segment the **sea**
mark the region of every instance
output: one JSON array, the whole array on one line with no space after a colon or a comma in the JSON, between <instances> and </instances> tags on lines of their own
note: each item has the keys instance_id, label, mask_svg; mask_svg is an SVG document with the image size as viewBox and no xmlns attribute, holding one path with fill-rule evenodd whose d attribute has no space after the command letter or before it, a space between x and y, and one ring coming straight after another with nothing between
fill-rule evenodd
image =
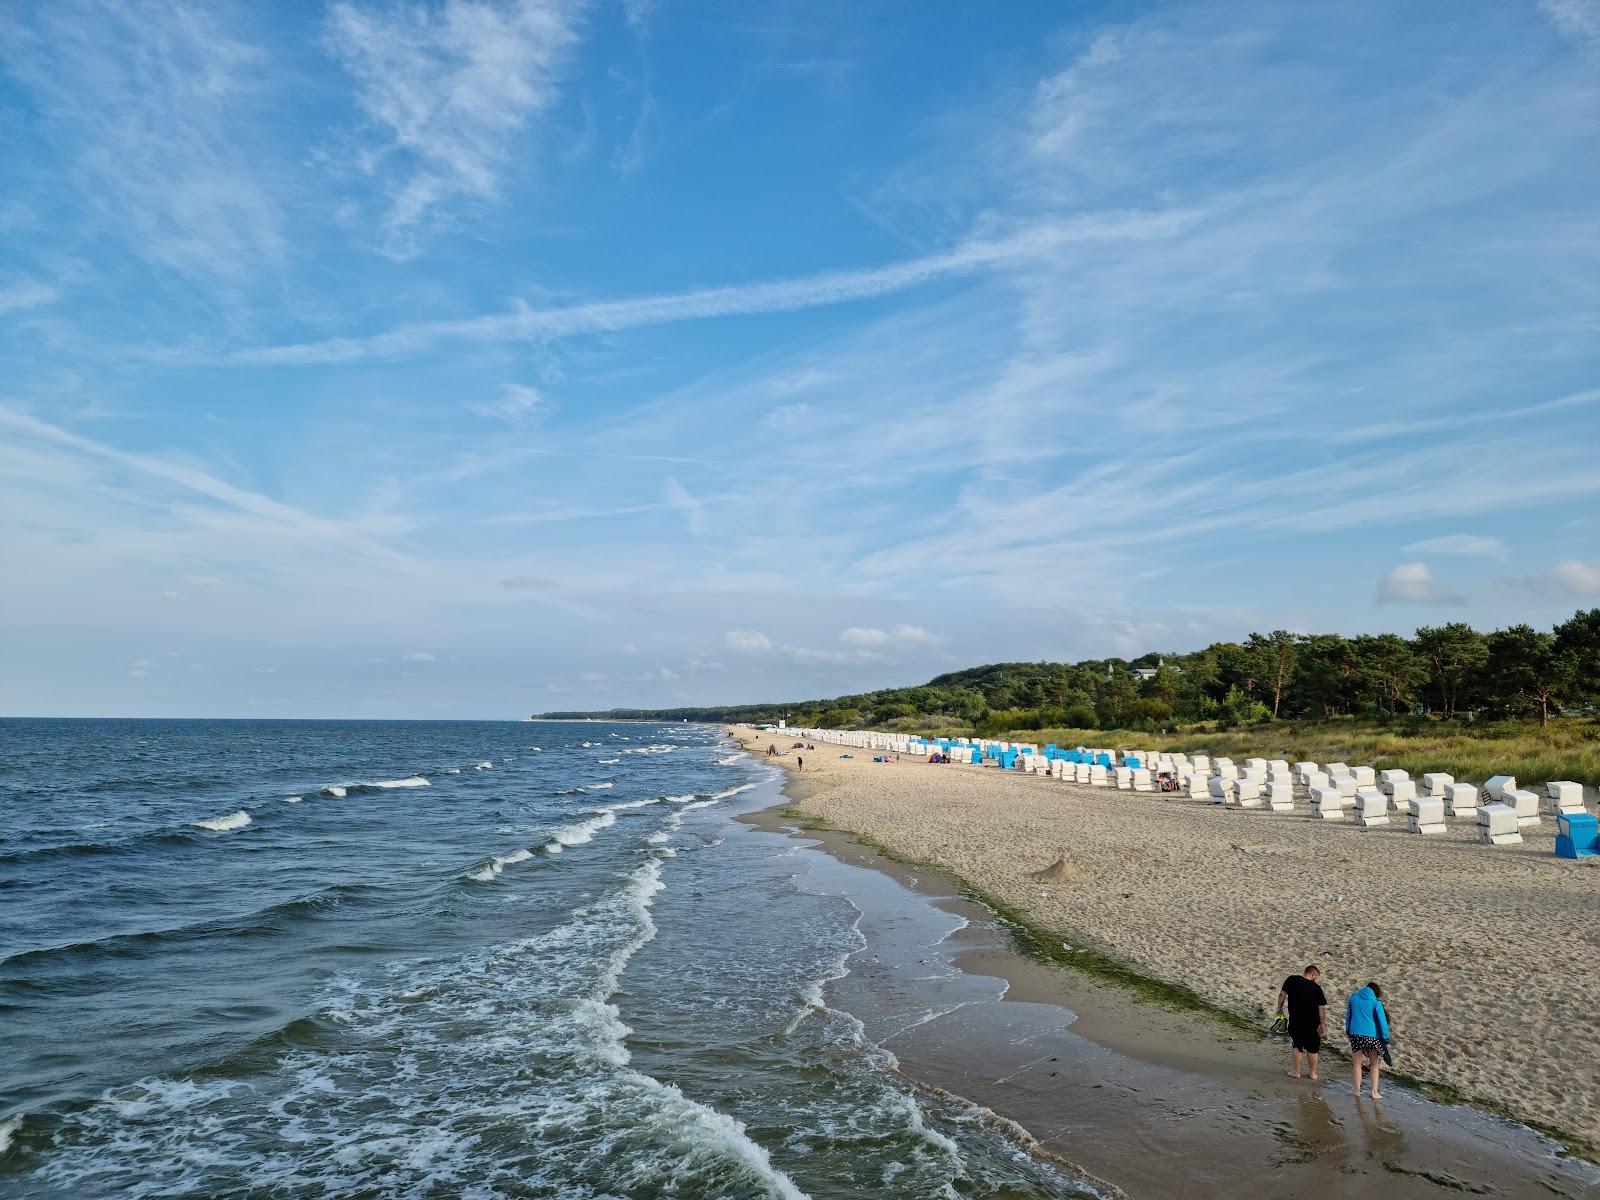
<instances>
[{"instance_id":1,"label":"sea","mask_svg":"<svg viewBox=\"0 0 1600 1200\"><path fill-rule=\"evenodd\" d=\"M848 1010L840 986L862 955L923 955L912 1008L935 1015L949 966L920 944L875 946L860 902L813 867L821 850L735 818L779 802L777 770L739 753L714 727L634 723L0 720L0 1197L675 1197L1085 1197L1100 1193L985 1109L907 1078L872 1015Z\"/></svg>"}]
</instances>

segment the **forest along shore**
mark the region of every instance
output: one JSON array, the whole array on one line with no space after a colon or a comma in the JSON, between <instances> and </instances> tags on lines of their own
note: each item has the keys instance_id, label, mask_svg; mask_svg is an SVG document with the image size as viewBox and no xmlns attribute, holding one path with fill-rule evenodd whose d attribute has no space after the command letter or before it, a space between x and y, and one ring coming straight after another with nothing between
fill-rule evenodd
<instances>
[{"instance_id":1,"label":"forest along shore","mask_svg":"<svg viewBox=\"0 0 1600 1200\"><path fill-rule=\"evenodd\" d=\"M1314 821L1307 815L1234 810L1164 795L1115 792L984 767L927 764L919 759L877 764L867 752L845 759L837 746L805 753L805 788L795 807L834 828L865 836L899 857L940 867L1067 943L1101 949L1162 981L1183 985L1213 1004L1265 1024L1280 982L1312 961L1320 966L1330 1005L1330 1044L1338 1050L1345 998L1370 979L1382 983L1395 1030L1395 1068L1584 1142L1589 1156L1600 1143L1600 1077L1582 1065L1600 1061L1600 1030L1587 981L1600 947L1600 860L1556 859L1553 822L1525 831L1522 846L1485 847L1465 822L1436 837ZM756 754L782 736L739 727L729 733ZM1334 1079L1349 1068L1334 1058L1322 1073Z\"/></svg>"}]
</instances>

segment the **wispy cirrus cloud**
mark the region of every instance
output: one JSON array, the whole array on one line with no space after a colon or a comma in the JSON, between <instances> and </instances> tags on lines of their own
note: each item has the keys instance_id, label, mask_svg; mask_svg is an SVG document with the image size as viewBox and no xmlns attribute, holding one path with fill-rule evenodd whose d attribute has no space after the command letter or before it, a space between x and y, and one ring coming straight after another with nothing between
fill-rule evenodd
<instances>
[{"instance_id":1,"label":"wispy cirrus cloud","mask_svg":"<svg viewBox=\"0 0 1600 1200\"><path fill-rule=\"evenodd\" d=\"M1403 547L1406 552L1488 557L1503 560L1507 558L1507 550L1502 540L1497 538L1464 534L1452 534L1428 539L1410 544Z\"/></svg>"},{"instance_id":2,"label":"wispy cirrus cloud","mask_svg":"<svg viewBox=\"0 0 1600 1200\"><path fill-rule=\"evenodd\" d=\"M259 131L276 89L267 57L245 31L244 13L226 2L207 7L162 0L136 4L109 0L63 0L0 19L0 59L35 98L46 131L65 149L74 186L58 213L83 213L101 236L121 242L144 261L213 287L236 287L255 272L278 263L286 248L284 215L269 170L277 156Z\"/></svg>"},{"instance_id":3,"label":"wispy cirrus cloud","mask_svg":"<svg viewBox=\"0 0 1600 1200\"><path fill-rule=\"evenodd\" d=\"M729 316L782 313L884 296L944 279L1033 262L1076 242L1162 241L1178 235L1198 218L1193 211L1113 212L1039 222L1007 238L974 238L951 250L874 268L825 272L796 278L536 309L519 300L505 312L460 320L422 322L370 336L243 350L228 356L233 363L305 366L407 356L450 341L549 341L584 334L611 333L654 325Z\"/></svg>"},{"instance_id":4,"label":"wispy cirrus cloud","mask_svg":"<svg viewBox=\"0 0 1600 1200\"><path fill-rule=\"evenodd\" d=\"M330 10L327 45L356 82L356 100L378 136L362 157L362 166L382 179L390 197L386 223L394 250L408 251L416 228L447 216L455 203L489 201L500 194L501 175L510 164L532 120L556 103L562 71L579 37L580 0L447 0L442 4L367 4L342 0Z\"/></svg>"}]
</instances>

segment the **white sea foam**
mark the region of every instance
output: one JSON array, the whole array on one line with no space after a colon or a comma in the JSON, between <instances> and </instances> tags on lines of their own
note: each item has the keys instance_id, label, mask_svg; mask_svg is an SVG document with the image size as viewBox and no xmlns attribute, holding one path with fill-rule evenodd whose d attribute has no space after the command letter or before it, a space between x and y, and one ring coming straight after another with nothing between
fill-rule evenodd
<instances>
[{"instance_id":1,"label":"white sea foam","mask_svg":"<svg viewBox=\"0 0 1600 1200\"><path fill-rule=\"evenodd\" d=\"M620 758L613 758L611 759L607 759L597 760L598 765L614 765L620 763Z\"/></svg>"},{"instance_id":2,"label":"white sea foam","mask_svg":"<svg viewBox=\"0 0 1600 1200\"><path fill-rule=\"evenodd\" d=\"M0 1122L0 1157L4 1156L9 1150L14 1136L21 1127L24 1119L24 1113L18 1112Z\"/></svg>"},{"instance_id":3,"label":"white sea foam","mask_svg":"<svg viewBox=\"0 0 1600 1200\"><path fill-rule=\"evenodd\" d=\"M322 789L322 794L327 796L339 798L347 796L347 788L343 786L335 786L326 787Z\"/></svg>"},{"instance_id":4,"label":"white sea foam","mask_svg":"<svg viewBox=\"0 0 1600 1200\"><path fill-rule=\"evenodd\" d=\"M423 787L430 786L428 780L419 775L414 775L403 779L366 782L359 786L381 789L397 789Z\"/></svg>"},{"instance_id":5,"label":"white sea foam","mask_svg":"<svg viewBox=\"0 0 1600 1200\"><path fill-rule=\"evenodd\" d=\"M614 781L606 781L588 785L589 790L602 790L609 789L615 786Z\"/></svg>"},{"instance_id":6,"label":"white sea foam","mask_svg":"<svg viewBox=\"0 0 1600 1200\"><path fill-rule=\"evenodd\" d=\"M738 764L744 760L743 754L735 754L716 760L716 765L723 766L730 766Z\"/></svg>"},{"instance_id":7,"label":"white sea foam","mask_svg":"<svg viewBox=\"0 0 1600 1200\"><path fill-rule=\"evenodd\" d=\"M670 839L670 834L664 831L658 831L650 834L646 839L646 843L658 845L666 842Z\"/></svg>"},{"instance_id":8,"label":"white sea foam","mask_svg":"<svg viewBox=\"0 0 1600 1200\"><path fill-rule=\"evenodd\" d=\"M750 790L756 786L756 783L745 783L714 794L713 799L725 799L737 794Z\"/></svg>"},{"instance_id":9,"label":"white sea foam","mask_svg":"<svg viewBox=\"0 0 1600 1200\"><path fill-rule=\"evenodd\" d=\"M442 773L456 775L463 773L462 772L461 768L451 768L446 770Z\"/></svg>"},{"instance_id":10,"label":"white sea foam","mask_svg":"<svg viewBox=\"0 0 1600 1200\"><path fill-rule=\"evenodd\" d=\"M597 832L615 824L617 819L615 813L605 809L588 820L560 827L552 831L551 837L555 842L567 847L574 847L585 844L592 840Z\"/></svg>"},{"instance_id":11,"label":"white sea foam","mask_svg":"<svg viewBox=\"0 0 1600 1200\"><path fill-rule=\"evenodd\" d=\"M494 765L492 761L485 761L476 764L474 769L484 770L487 769L491 769Z\"/></svg>"},{"instance_id":12,"label":"white sea foam","mask_svg":"<svg viewBox=\"0 0 1600 1200\"><path fill-rule=\"evenodd\" d=\"M303 797L299 795L284 797L283 802L290 804L297 804L303 802Z\"/></svg>"},{"instance_id":13,"label":"white sea foam","mask_svg":"<svg viewBox=\"0 0 1600 1200\"><path fill-rule=\"evenodd\" d=\"M533 752L541 752L541 748L537 746L531 746L526 749Z\"/></svg>"},{"instance_id":14,"label":"white sea foam","mask_svg":"<svg viewBox=\"0 0 1600 1200\"><path fill-rule=\"evenodd\" d=\"M716 798L712 798L684 804L680 811L686 811L705 808L713 805L718 802Z\"/></svg>"},{"instance_id":15,"label":"white sea foam","mask_svg":"<svg viewBox=\"0 0 1600 1200\"><path fill-rule=\"evenodd\" d=\"M688 794L669 796L665 797L664 801L668 803L680 804L684 804L697 798L693 792Z\"/></svg>"},{"instance_id":16,"label":"white sea foam","mask_svg":"<svg viewBox=\"0 0 1600 1200\"><path fill-rule=\"evenodd\" d=\"M248 813L243 810L238 810L223 816L191 822L192 826L219 832L226 832L242 828L252 823L252 819Z\"/></svg>"}]
</instances>

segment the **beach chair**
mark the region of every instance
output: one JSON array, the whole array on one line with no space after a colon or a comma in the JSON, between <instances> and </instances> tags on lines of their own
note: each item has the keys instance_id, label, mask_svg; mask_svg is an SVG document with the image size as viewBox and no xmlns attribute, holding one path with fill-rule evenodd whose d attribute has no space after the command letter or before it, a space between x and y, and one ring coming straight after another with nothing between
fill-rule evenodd
<instances>
[{"instance_id":1,"label":"beach chair","mask_svg":"<svg viewBox=\"0 0 1600 1200\"><path fill-rule=\"evenodd\" d=\"M1376 787L1377 781L1375 773L1371 767L1363 766L1352 768L1351 773L1360 788L1365 789L1371 789Z\"/></svg>"},{"instance_id":2,"label":"beach chair","mask_svg":"<svg viewBox=\"0 0 1600 1200\"><path fill-rule=\"evenodd\" d=\"M1453 776L1443 773L1427 773L1422 776L1423 793L1432 797L1446 797L1446 789L1455 782Z\"/></svg>"},{"instance_id":3,"label":"beach chair","mask_svg":"<svg viewBox=\"0 0 1600 1200\"><path fill-rule=\"evenodd\" d=\"M1575 858L1600 855L1600 819L1582 810L1576 811L1564 811L1557 816L1557 836L1555 850L1557 856L1565 858Z\"/></svg>"},{"instance_id":4,"label":"beach chair","mask_svg":"<svg viewBox=\"0 0 1600 1200\"><path fill-rule=\"evenodd\" d=\"M1294 794L1292 785L1286 782L1269 782L1265 789L1265 799L1267 807L1273 812L1284 812L1293 811L1294 805Z\"/></svg>"},{"instance_id":5,"label":"beach chair","mask_svg":"<svg viewBox=\"0 0 1600 1200\"><path fill-rule=\"evenodd\" d=\"M1308 792L1316 788L1331 786L1329 777L1326 772L1319 770L1312 770L1301 775L1301 782Z\"/></svg>"},{"instance_id":6,"label":"beach chair","mask_svg":"<svg viewBox=\"0 0 1600 1200\"><path fill-rule=\"evenodd\" d=\"M1519 828L1535 827L1543 824L1538 812L1538 797L1536 793L1521 789L1507 789L1502 794L1502 801L1512 807L1516 814Z\"/></svg>"},{"instance_id":7,"label":"beach chair","mask_svg":"<svg viewBox=\"0 0 1600 1200\"><path fill-rule=\"evenodd\" d=\"M1320 770L1319 764L1313 762L1303 761L1295 763L1293 769L1302 785L1306 785L1308 776L1312 773Z\"/></svg>"},{"instance_id":8,"label":"beach chair","mask_svg":"<svg viewBox=\"0 0 1600 1200\"><path fill-rule=\"evenodd\" d=\"M1451 817L1475 819L1478 811L1480 794L1477 787L1469 783L1450 783L1443 788L1447 814Z\"/></svg>"},{"instance_id":9,"label":"beach chair","mask_svg":"<svg viewBox=\"0 0 1600 1200\"><path fill-rule=\"evenodd\" d=\"M1153 792L1152 775L1150 770L1142 768L1137 768L1132 771L1132 789L1139 792Z\"/></svg>"},{"instance_id":10,"label":"beach chair","mask_svg":"<svg viewBox=\"0 0 1600 1200\"><path fill-rule=\"evenodd\" d=\"M1393 780L1382 788L1388 798L1391 809L1397 813L1405 813L1409 811L1407 805L1417 796L1414 782L1408 778ZM1441 820L1442 818L1442 800L1441 802Z\"/></svg>"},{"instance_id":11,"label":"beach chair","mask_svg":"<svg viewBox=\"0 0 1600 1200\"><path fill-rule=\"evenodd\" d=\"M1236 786L1236 781L1228 777L1214 775L1208 778L1208 792L1212 803L1221 804L1227 804L1232 800Z\"/></svg>"},{"instance_id":12,"label":"beach chair","mask_svg":"<svg viewBox=\"0 0 1600 1200\"><path fill-rule=\"evenodd\" d=\"M1393 784L1402 781L1409 781L1410 777L1405 770L1385 770L1378 776L1380 789L1387 794L1392 794L1391 789Z\"/></svg>"},{"instance_id":13,"label":"beach chair","mask_svg":"<svg viewBox=\"0 0 1600 1200\"><path fill-rule=\"evenodd\" d=\"M1504 792L1517 789L1515 777L1507 775L1499 775L1491 778L1483 785L1483 792L1487 801L1491 803L1500 802L1503 798Z\"/></svg>"},{"instance_id":14,"label":"beach chair","mask_svg":"<svg viewBox=\"0 0 1600 1200\"><path fill-rule=\"evenodd\" d=\"M1344 816L1344 796L1339 788L1332 786L1311 788L1311 798L1312 814L1314 818L1325 820L1342 820Z\"/></svg>"},{"instance_id":15,"label":"beach chair","mask_svg":"<svg viewBox=\"0 0 1600 1200\"><path fill-rule=\"evenodd\" d=\"M1408 815L1408 827L1410 832L1420 834L1441 834L1447 831L1444 819L1444 800L1439 798L1425 797L1408 799L1406 803Z\"/></svg>"},{"instance_id":16,"label":"beach chair","mask_svg":"<svg viewBox=\"0 0 1600 1200\"><path fill-rule=\"evenodd\" d=\"M1355 819L1357 825L1364 827L1373 827L1390 824L1387 796L1375 789L1366 789L1356 792Z\"/></svg>"},{"instance_id":17,"label":"beach chair","mask_svg":"<svg viewBox=\"0 0 1600 1200\"><path fill-rule=\"evenodd\" d=\"M1546 802L1548 814L1558 818L1563 813L1584 811L1581 784L1569 781L1555 781L1546 784L1547 797Z\"/></svg>"},{"instance_id":18,"label":"beach chair","mask_svg":"<svg viewBox=\"0 0 1600 1200\"><path fill-rule=\"evenodd\" d=\"M1515 809L1508 804L1496 802L1481 806L1478 810L1477 819L1479 841L1484 844L1505 845L1521 843L1523 839L1519 829Z\"/></svg>"},{"instance_id":19,"label":"beach chair","mask_svg":"<svg viewBox=\"0 0 1600 1200\"><path fill-rule=\"evenodd\" d=\"M1234 781L1234 801L1239 807L1248 808L1255 808L1263 806L1261 782L1254 779L1245 778Z\"/></svg>"}]
</instances>

